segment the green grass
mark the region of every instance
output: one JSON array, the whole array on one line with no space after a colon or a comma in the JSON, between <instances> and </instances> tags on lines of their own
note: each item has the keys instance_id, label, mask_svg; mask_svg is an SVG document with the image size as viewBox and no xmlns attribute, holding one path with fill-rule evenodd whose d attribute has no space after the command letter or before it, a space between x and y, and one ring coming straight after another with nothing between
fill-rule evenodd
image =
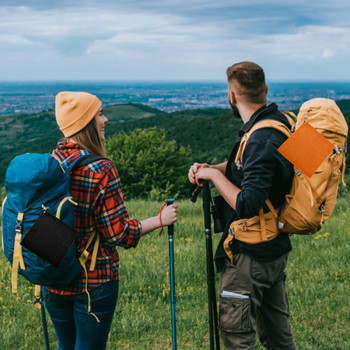
<instances>
[{"instance_id":1,"label":"green grass","mask_svg":"<svg viewBox=\"0 0 350 350\"><path fill-rule=\"evenodd\" d=\"M292 236L293 247L287 270L288 275L287 284L291 314L291 322L298 349L305 350L341 350L350 348L349 331L350 321L349 317L350 293L349 259L350 261L348 218L350 217L349 196L338 199L337 207L333 215L320 232L310 237ZM171 317L170 294L168 238L166 231L161 237L155 232L143 238L137 248L128 250L119 249L121 261L121 278L119 299L110 334L108 349L171 349ZM206 267L204 227L201 200L194 203L179 200L179 220L175 225L174 246L175 250L177 336L179 349L209 349L207 313ZM19 294L12 294L10 288L10 267L3 254L0 254L0 342L2 350L25 349L44 349L44 342L40 312L33 307L33 287L19 276ZM131 216L142 219L157 213L161 202L129 201L127 206ZM49 321L50 344L56 344L55 335ZM213 234L214 246L220 237ZM262 349L258 342L255 349Z\"/></svg>"}]
</instances>

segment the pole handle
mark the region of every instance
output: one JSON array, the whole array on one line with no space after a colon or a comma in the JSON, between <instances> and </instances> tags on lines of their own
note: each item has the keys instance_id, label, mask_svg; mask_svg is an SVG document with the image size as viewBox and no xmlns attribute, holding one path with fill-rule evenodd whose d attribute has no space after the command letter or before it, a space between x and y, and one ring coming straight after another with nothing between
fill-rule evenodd
<instances>
[{"instance_id":1,"label":"pole handle","mask_svg":"<svg viewBox=\"0 0 350 350\"><path fill-rule=\"evenodd\" d=\"M205 228L209 233L211 230L211 211L210 213L211 198L209 182L208 180L203 180L203 204L204 218Z\"/></svg>"},{"instance_id":2,"label":"pole handle","mask_svg":"<svg viewBox=\"0 0 350 350\"><path fill-rule=\"evenodd\" d=\"M168 226L168 234L169 236L174 234L174 224L172 224ZM165 200L165 201L167 205L167 206L172 205L175 201L175 199L169 199Z\"/></svg>"}]
</instances>

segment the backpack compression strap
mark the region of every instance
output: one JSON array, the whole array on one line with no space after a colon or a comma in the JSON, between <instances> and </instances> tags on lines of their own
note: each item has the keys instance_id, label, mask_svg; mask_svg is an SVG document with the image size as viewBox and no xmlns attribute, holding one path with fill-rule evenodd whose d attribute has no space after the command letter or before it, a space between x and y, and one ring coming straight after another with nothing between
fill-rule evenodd
<instances>
[{"instance_id":1,"label":"backpack compression strap","mask_svg":"<svg viewBox=\"0 0 350 350\"><path fill-rule=\"evenodd\" d=\"M277 222L279 213L275 210L271 202L267 198L266 203L270 210L270 213L264 214L263 207L259 211L259 215L255 217L247 219L243 219L232 222L227 236L223 244L224 249L232 264L233 264L233 254L231 249L230 244L233 239L236 239L245 243L250 244L256 244L264 242L269 241L277 237L279 233L276 223L271 224L271 220L265 220L266 215L271 217L271 212L275 222Z\"/></svg>"},{"instance_id":2,"label":"backpack compression strap","mask_svg":"<svg viewBox=\"0 0 350 350\"><path fill-rule=\"evenodd\" d=\"M7 200L7 196L6 196L3 201L2 204L2 216L3 218L4 207ZM2 231L2 249L4 253L4 236ZM0 228L1 232L2 230L2 225Z\"/></svg>"},{"instance_id":3,"label":"backpack compression strap","mask_svg":"<svg viewBox=\"0 0 350 350\"><path fill-rule=\"evenodd\" d=\"M19 265L24 271L25 267L25 266L22 253L22 247L20 243L22 239L23 219L24 214L22 212L18 213L15 229L16 234L15 239L13 256L12 267L12 291L13 293L17 293L17 288L18 284L17 283Z\"/></svg>"}]
</instances>

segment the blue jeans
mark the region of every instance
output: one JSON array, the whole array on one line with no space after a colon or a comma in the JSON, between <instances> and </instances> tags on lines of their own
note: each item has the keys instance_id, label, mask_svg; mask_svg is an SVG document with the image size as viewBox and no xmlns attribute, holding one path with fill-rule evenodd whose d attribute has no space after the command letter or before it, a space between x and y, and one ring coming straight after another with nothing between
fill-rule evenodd
<instances>
[{"instance_id":1,"label":"blue jeans","mask_svg":"<svg viewBox=\"0 0 350 350\"><path fill-rule=\"evenodd\" d=\"M119 285L118 281L110 281L90 291L91 303L91 312L97 316L100 322L98 323L95 317L88 313L88 298L86 293L74 295L60 295L50 292L45 288L43 288L43 296L45 304L53 324L55 332L57 337L59 350L104 350L106 347L107 340L117 302Z\"/></svg>"}]
</instances>

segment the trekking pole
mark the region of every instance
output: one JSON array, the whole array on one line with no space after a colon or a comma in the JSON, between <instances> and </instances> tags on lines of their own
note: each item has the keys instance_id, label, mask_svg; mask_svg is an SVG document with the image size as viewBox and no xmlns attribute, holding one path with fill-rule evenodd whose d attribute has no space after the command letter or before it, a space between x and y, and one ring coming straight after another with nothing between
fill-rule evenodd
<instances>
[{"instance_id":1,"label":"trekking pole","mask_svg":"<svg viewBox=\"0 0 350 350\"><path fill-rule=\"evenodd\" d=\"M42 322L43 326L44 335L45 343L46 350L50 350L48 332L47 325L45 308L44 301L43 301L41 288L40 286L36 286L35 299L34 304L36 307L41 309ZM36 304L40 305L41 306L37 306Z\"/></svg>"},{"instance_id":2,"label":"trekking pole","mask_svg":"<svg viewBox=\"0 0 350 350\"><path fill-rule=\"evenodd\" d=\"M45 307L43 302L42 301L41 306L42 319L43 325L44 336L45 340L46 350L50 350L48 334L46 318Z\"/></svg>"},{"instance_id":3,"label":"trekking pole","mask_svg":"<svg viewBox=\"0 0 350 350\"><path fill-rule=\"evenodd\" d=\"M170 271L171 293L171 303L172 325L172 338L173 350L177 350L176 331L176 324L175 305L176 301L175 296L175 278L174 255L174 247L173 242L174 226L173 224L168 226L169 246L170 267ZM166 201L167 205L169 205L173 204L175 200L173 199L167 199Z\"/></svg>"},{"instance_id":4,"label":"trekking pole","mask_svg":"<svg viewBox=\"0 0 350 350\"><path fill-rule=\"evenodd\" d=\"M214 348L214 333L215 335L215 341L216 349L219 350L220 348L220 342L218 330L218 321L216 300L215 279L214 271L213 254L212 246L211 225L211 197L209 185L209 181L206 179L203 183L203 206L204 216L205 230L206 246L207 268L208 301L209 321L210 345L210 349L213 350Z\"/></svg>"}]
</instances>

